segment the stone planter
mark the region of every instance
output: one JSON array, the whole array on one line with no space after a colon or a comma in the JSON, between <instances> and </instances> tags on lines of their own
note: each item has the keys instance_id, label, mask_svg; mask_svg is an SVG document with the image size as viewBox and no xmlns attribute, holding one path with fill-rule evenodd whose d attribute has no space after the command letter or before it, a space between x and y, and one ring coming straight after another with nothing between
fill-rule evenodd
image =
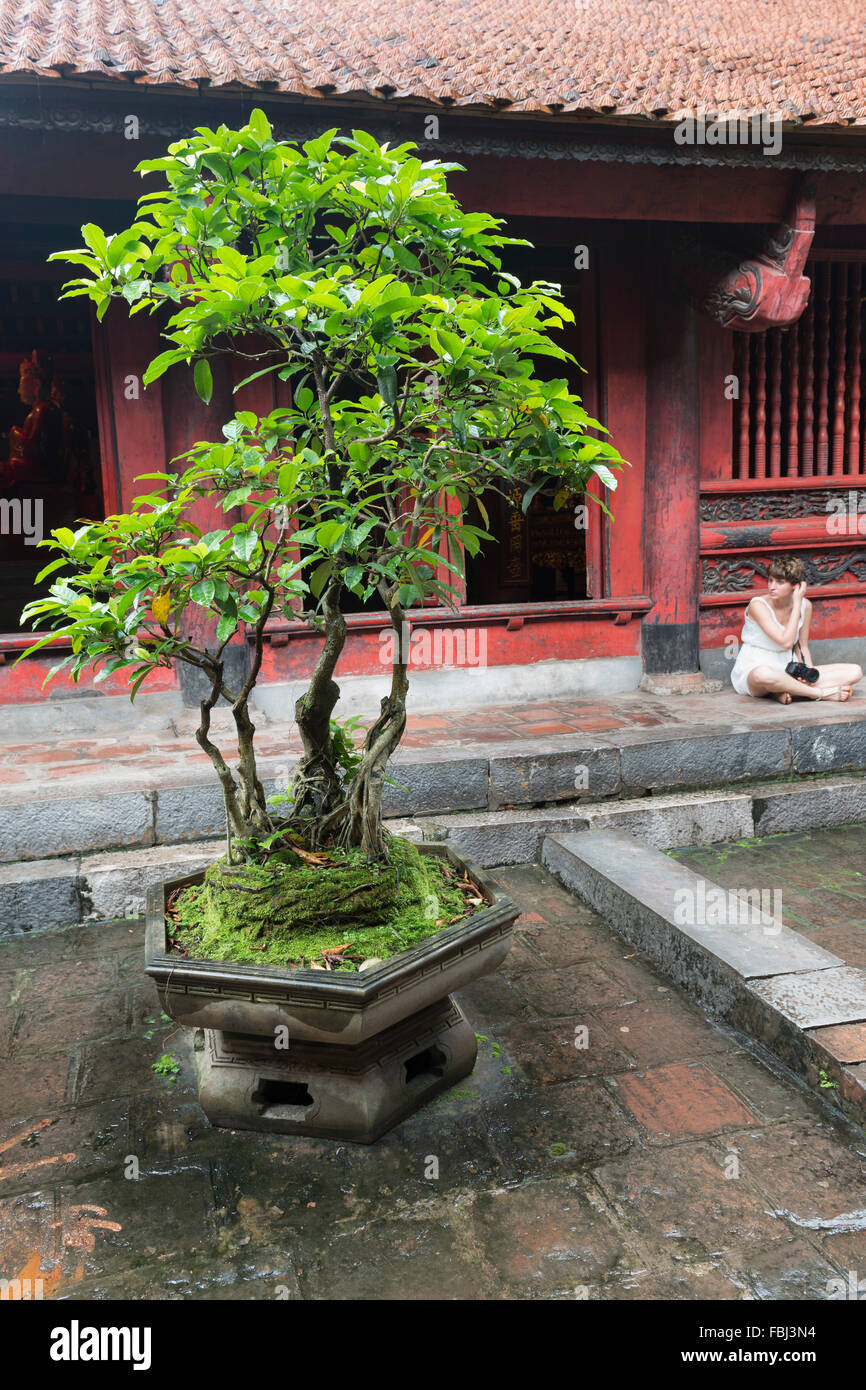
<instances>
[{"instance_id":1,"label":"stone planter","mask_svg":"<svg viewBox=\"0 0 866 1390\"><path fill-rule=\"evenodd\" d=\"M146 972L155 980L163 1010L180 1024L205 1031L195 1038L200 1101L211 1122L225 1127L308 1134L370 1142L437 1093L449 1088L473 1069L476 1053L475 1036L449 992L496 969L508 952L517 907L485 881L481 871L445 845L420 845L421 853L440 855L474 882L487 905L462 924L447 928L367 971L352 974L189 959L167 952L165 909L173 890L201 882L203 873L165 882L147 893Z\"/></svg>"}]
</instances>

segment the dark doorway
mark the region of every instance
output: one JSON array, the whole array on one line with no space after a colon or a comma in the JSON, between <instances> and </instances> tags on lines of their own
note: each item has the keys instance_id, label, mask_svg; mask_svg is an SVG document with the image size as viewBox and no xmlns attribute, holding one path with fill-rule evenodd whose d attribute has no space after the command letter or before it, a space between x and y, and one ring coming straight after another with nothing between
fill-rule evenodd
<instances>
[{"instance_id":1,"label":"dark doorway","mask_svg":"<svg viewBox=\"0 0 866 1390\"><path fill-rule=\"evenodd\" d=\"M19 222L0 226L0 632L13 633L20 629L20 610L35 596L34 577L53 557L37 543L60 526L74 527L81 519L101 519L104 515L97 421L89 300L82 298L58 301L61 284L76 275L73 267L45 262L52 250L81 245L80 229Z\"/></svg>"},{"instance_id":2,"label":"dark doorway","mask_svg":"<svg viewBox=\"0 0 866 1390\"><path fill-rule=\"evenodd\" d=\"M496 543L485 545L485 555L466 559L467 603L483 605L573 600L587 598L587 524L592 513L581 495L559 499L560 506L554 507L554 492L537 494L525 516L521 508L522 488L489 491L482 499ZM582 396L591 415L595 415L596 319L594 270L576 270L576 245L542 245L509 248L503 256L503 269L517 276L525 286L537 278L561 285L563 297L576 319L556 338L586 370L548 358L538 358L537 370L539 377L567 376L571 390ZM508 232L537 241L539 227L509 224ZM479 509L473 508L469 518L474 525L485 525Z\"/></svg>"}]
</instances>

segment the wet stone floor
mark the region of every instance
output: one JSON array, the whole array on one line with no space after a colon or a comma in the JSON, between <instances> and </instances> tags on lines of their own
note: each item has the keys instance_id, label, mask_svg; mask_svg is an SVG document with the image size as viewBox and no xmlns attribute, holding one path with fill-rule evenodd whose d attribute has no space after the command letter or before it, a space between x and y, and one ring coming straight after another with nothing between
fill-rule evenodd
<instances>
[{"instance_id":1,"label":"wet stone floor","mask_svg":"<svg viewBox=\"0 0 866 1390\"><path fill-rule=\"evenodd\" d=\"M708 881L729 889L762 890L774 896L765 900L773 906L773 913L785 926L808 937L855 968L866 968L866 825L856 824L841 827L767 836L751 840L671 851L672 855Z\"/></svg>"},{"instance_id":2,"label":"wet stone floor","mask_svg":"<svg viewBox=\"0 0 866 1390\"><path fill-rule=\"evenodd\" d=\"M866 1139L795 1083L769 1070L740 1039L718 1027L538 867L527 866L494 875L523 908L513 948L502 970L458 996L481 1039L475 1074L370 1147L210 1129L197 1104L190 1061L191 1037L164 1020L143 970L143 929L140 923L94 924L0 943L0 1276L41 1281L44 1298L227 1299L827 1299L859 1268L866 1276ZM154 1074L152 1063L167 1051L180 1063L174 1082Z\"/></svg>"}]
</instances>

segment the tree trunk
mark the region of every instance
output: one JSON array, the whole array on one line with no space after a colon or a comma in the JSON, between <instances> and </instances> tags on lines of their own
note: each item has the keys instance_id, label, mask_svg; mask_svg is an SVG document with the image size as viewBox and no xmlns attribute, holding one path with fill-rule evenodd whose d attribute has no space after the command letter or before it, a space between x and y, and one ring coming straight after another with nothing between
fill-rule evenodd
<instances>
[{"instance_id":1,"label":"tree trunk","mask_svg":"<svg viewBox=\"0 0 866 1390\"><path fill-rule=\"evenodd\" d=\"M360 847L369 860L387 859L386 839L382 824L382 798L388 762L402 738L406 722L408 639L402 610L394 608L391 615L396 641L390 693L382 699L379 718L367 733L362 761L352 780L348 798L332 820L331 829L340 844L346 847ZM404 638L407 650L403 649Z\"/></svg>"},{"instance_id":2,"label":"tree trunk","mask_svg":"<svg viewBox=\"0 0 866 1390\"><path fill-rule=\"evenodd\" d=\"M243 698L233 706L232 711L236 725L239 755L239 813L251 830L252 834L263 835L273 829L263 787L258 775L253 743L255 728L250 719L247 701Z\"/></svg>"},{"instance_id":3,"label":"tree trunk","mask_svg":"<svg viewBox=\"0 0 866 1390\"><path fill-rule=\"evenodd\" d=\"M320 840L315 823L330 814L344 798L339 769L336 764L330 726L331 715L339 699L339 687L332 677L346 640L346 622L339 604L341 585L333 584L327 590L323 604L325 620L325 641L307 692L296 701L295 716L304 747L304 754L295 774L292 787L294 798L292 816L313 820L313 846Z\"/></svg>"}]
</instances>

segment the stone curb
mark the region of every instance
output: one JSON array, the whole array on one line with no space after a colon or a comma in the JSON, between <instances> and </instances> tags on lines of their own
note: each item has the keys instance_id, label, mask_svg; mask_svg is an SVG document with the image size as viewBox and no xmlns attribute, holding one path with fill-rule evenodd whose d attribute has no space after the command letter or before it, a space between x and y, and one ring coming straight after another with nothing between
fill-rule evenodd
<instances>
[{"instance_id":1,"label":"stone curb","mask_svg":"<svg viewBox=\"0 0 866 1390\"><path fill-rule=\"evenodd\" d=\"M866 971L847 967L840 959L753 905L747 910L726 892L655 849L641 844L623 831L607 829L552 835L543 842L542 864L567 888L605 917L609 925L708 1010L765 1047L826 1100L830 1098L860 1124L866 1112L866 1048L862 1045L866 1015ZM711 891L720 894L727 920L725 925L706 924Z\"/></svg>"},{"instance_id":2,"label":"stone curb","mask_svg":"<svg viewBox=\"0 0 866 1390\"><path fill-rule=\"evenodd\" d=\"M423 816L545 806L563 802L563 818L574 817L576 805L719 787L746 789L779 773L795 776L866 771L866 720L855 718L768 728L737 725L627 729L608 734L572 734L506 743L482 743L456 748L403 748L389 771L393 782L385 788L385 814L391 816ZM210 767L179 774L168 764L163 782L143 771L129 770L124 785L110 791L100 774L0 789L0 864L117 849L128 850L217 837L223 832L223 807L220 789ZM268 795L277 790L277 770L282 774L282 788L294 765L295 758L262 760L262 775ZM782 829L783 809L777 805L778 827Z\"/></svg>"}]
</instances>

